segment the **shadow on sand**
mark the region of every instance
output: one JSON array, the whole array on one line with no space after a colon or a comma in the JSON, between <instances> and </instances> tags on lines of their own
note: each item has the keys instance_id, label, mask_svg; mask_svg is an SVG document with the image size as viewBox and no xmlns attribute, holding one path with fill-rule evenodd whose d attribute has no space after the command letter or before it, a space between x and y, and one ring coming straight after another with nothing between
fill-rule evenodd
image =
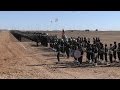
<instances>
[{"instance_id":1,"label":"shadow on sand","mask_svg":"<svg viewBox=\"0 0 120 90\"><path fill-rule=\"evenodd\" d=\"M40 47L39 49L45 52L56 52L51 49L52 48L44 47Z\"/></svg>"},{"instance_id":2,"label":"shadow on sand","mask_svg":"<svg viewBox=\"0 0 120 90\"><path fill-rule=\"evenodd\" d=\"M35 44L31 44L31 47L40 47Z\"/></svg>"},{"instance_id":3,"label":"shadow on sand","mask_svg":"<svg viewBox=\"0 0 120 90\"><path fill-rule=\"evenodd\" d=\"M53 54L49 53L51 54L40 54L43 56L48 57L57 57L55 56L57 55ZM54 59L55 59L56 58L54 58Z\"/></svg>"},{"instance_id":4,"label":"shadow on sand","mask_svg":"<svg viewBox=\"0 0 120 90\"><path fill-rule=\"evenodd\" d=\"M54 58L48 58L44 60L56 60L57 62L57 57L52 57ZM63 59L67 59L65 58L59 58L62 60Z\"/></svg>"},{"instance_id":5,"label":"shadow on sand","mask_svg":"<svg viewBox=\"0 0 120 90\"><path fill-rule=\"evenodd\" d=\"M93 64L89 64L88 62L84 62L80 65L75 63L72 61L60 61L62 62L57 63L59 62L55 62L52 64L40 64L28 65L25 66L50 66L52 68L95 68L104 67L102 68L107 67L120 67L120 63L114 63L111 65L107 65L99 64L98 62L98 66L94 66ZM52 58L50 59L54 59L56 58Z\"/></svg>"},{"instance_id":6,"label":"shadow on sand","mask_svg":"<svg viewBox=\"0 0 120 90\"><path fill-rule=\"evenodd\" d=\"M120 67L120 63L113 63L112 65L98 64L98 66L94 66L94 64L90 64L87 62L83 62L81 65L77 64L73 63L75 62L69 62L68 61L59 63L54 67L52 68L79 68L77 67L82 68L91 68L104 67Z\"/></svg>"},{"instance_id":7,"label":"shadow on sand","mask_svg":"<svg viewBox=\"0 0 120 90\"><path fill-rule=\"evenodd\" d=\"M32 64L30 65L25 65L28 66L32 67L37 66L49 66L50 67L55 65L57 64Z\"/></svg>"}]
</instances>

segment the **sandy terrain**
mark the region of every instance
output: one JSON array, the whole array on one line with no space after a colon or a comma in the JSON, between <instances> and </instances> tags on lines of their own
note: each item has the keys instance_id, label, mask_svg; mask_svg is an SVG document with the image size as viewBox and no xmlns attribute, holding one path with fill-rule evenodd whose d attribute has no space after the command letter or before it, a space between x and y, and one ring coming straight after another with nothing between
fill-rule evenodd
<instances>
[{"instance_id":1,"label":"sandy terrain","mask_svg":"<svg viewBox=\"0 0 120 90\"><path fill-rule=\"evenodd\" d=\"M63 57L61 57L61 64L56 64L57 60L56 57L56 53L54 52L49 48L43 47L44 46L35 47L36 43L32 42L18 42L9 32L5 31L1 31L0 34L0 78L3 79L77 79L110 79L120 79L120 67L115 67L117 66L111 67L99 67L88 66L78 67L74 65L73 64L73 58L67 59ZM76 36L76 37L80 35L89 36L89 37L98 36L102 39L103 42L108 43L113 43L114 39L116 40L114 41L120 42L120 32L81 32L75 31L77 32L67 32L65 33L69 36ZM60 37L60 33L56 32L49 32L49 33L54 34L58 33ZM84 62L86 59L84 55L84 57Z\"/></svg>"}]
</instances>

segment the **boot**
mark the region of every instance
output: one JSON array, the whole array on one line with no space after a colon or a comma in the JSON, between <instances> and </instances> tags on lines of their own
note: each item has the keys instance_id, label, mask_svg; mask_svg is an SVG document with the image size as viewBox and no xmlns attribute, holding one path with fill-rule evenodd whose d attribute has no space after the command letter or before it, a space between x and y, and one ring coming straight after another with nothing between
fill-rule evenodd
<instances>
[{"instance_id":1,"label":"boot","mask_svg":"<svg viewBox=\"0 0 120 90\"><path fill-rule=\"evenodd\" d=\"M105 64L109 66L110 65L108 62Z\"/></svg>"},{"instance_id":2,"label":"boot","mask_svg":"<svg viewBox=\"0 0 120 90\"><path fill-rule=\"evenodd\" d=\"M89 63L90 63L91 65L92 61L91 59Z\"/></svg>"},{"instance_id":3,"label":"boot","mask_svg":"<svg viewBox=\"0 0 120 90\"><path fill-rule=\"evenodd\" d=\"M96 64L95 62L95 66L98 66L97 62Z\"/></svg>"},{"instance_id":4,"label":"boot","mask_svg":"<svg viewBox=\"0 0 120 90\"><path fill-rule=\"evenodd\" d=\"M120 60L116 59L116 62L119 63L119 61Z\"/></svg>"}]
</instances>

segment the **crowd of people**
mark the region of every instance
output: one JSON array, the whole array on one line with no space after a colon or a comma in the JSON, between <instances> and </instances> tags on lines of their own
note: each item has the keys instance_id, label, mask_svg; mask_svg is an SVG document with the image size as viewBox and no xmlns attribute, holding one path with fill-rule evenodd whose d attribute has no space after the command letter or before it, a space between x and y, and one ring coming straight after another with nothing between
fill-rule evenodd
<instances>
[{"instance_id":1,"label":"crowd of people","mask_svg":"<svg viewBox=\"0 0 120 90\"><path fill-rule=\"evenodd\" d=\"M98 63L109 65L110 65L114 62L120 62L120 43L114 42L109 45L105 44L102 43L99 37L94 37L91 41L90 38L82 37L75 38L71 37L72 38L66 38L64 33L63 31L62 37L61 39L55 38L51 39L50 46L50 47L54 48L57 52L57 58L59 63L60 61L60 54L63 53L61 54L66 54L66 55L69 60L69 57L73 57L74 58L74 62L80 65L82 64L83 60L83 55L86 55L86 62L88 62L96 66L98 65ZM77 56L75 56L75 52L78 51L77 53L79 54L77 58Z\"/></svg>"}]
</instances>

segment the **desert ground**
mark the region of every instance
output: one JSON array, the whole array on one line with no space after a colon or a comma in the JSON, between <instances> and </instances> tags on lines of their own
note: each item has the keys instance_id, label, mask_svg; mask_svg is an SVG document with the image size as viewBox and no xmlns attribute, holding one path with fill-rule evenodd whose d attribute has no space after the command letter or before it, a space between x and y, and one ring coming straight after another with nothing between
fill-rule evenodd
<instances>
[{"instance_id":1,"label":"desert ground","mask_svg":"<svg viewBox=\"0 0 120 90\"><path fill-rule=\"evenodd\" d=\"M56 52L52 51L49 47L44 47L40 45L37 48L35 42L23 41L25 42L20 42L8 31L1 31L0 34L0 79L120 79L120 66L103 67L97 66L99 67L89 66L78 67L73 64L73 60L75 60L71 57L68 59L60 56L61 62L60 64L56 64L57 60L56 56ZM100 37L100 38L103 43L107 43L108 45L113 42L116 41L117 43L120 42L120 32L118 31L112 32L114 31L102 31L94 32L76 31L70 32L72 31L66 31L66 35L69 37L73 36L71 37L85 36L90 38L95 37ZM59 38L61 36L61 32L54 31L49 31L46 33L53 35L57 34ZM85 55L83 56L84 60L82 61L86 61Z\"/></svg>"}]
</instances>

